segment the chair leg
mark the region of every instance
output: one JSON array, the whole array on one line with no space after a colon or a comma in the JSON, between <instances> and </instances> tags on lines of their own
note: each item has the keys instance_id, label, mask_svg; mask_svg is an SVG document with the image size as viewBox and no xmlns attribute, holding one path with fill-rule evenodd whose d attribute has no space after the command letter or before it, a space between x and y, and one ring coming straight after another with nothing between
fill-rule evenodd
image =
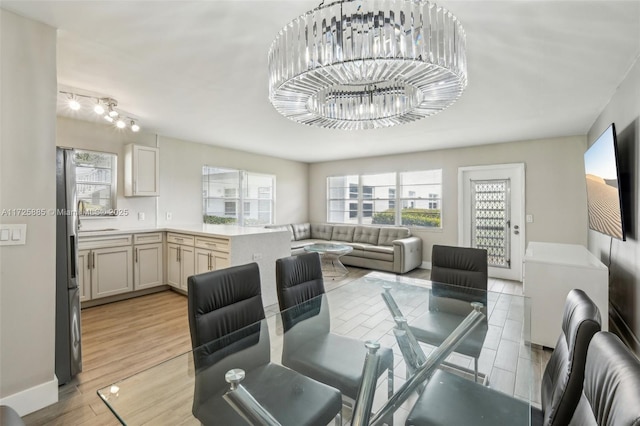
<instances>
[{"instance_id":1,"label":"chair leg","mask_svg":"<svg viewBox=\"0 0 640 426\"><path fill-rule=\"evenodd\" d=\"M391 366L388 370L388 375L387 379L388 385L388 398L392 397L394 393L394 368L395 367Z\"/></svg>"},{"instance_id":2,"label":"chair leg","mask_svg":"<svg viewBox=\"0 0 640 426\"><path fill-rule=\"evenodd\" d=\"M474 358L474 380L477 384L478 380L478 358Z\"/></svg>"},{"instance_id":3,"label":"chair leg","mask_svg":"<svg viewBox=\"0 0 640 426\"><path fill-rule=\"evenodd\" d=\"M335 417L335 426L342 426L342 417L341 410Z\"/></svg>"}]
</instances>

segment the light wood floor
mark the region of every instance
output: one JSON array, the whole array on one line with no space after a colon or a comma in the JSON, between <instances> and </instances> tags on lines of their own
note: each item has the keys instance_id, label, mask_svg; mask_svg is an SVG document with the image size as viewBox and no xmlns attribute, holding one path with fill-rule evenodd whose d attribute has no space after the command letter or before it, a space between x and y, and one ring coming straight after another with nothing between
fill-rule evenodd
<instances>
[{"instance_id":1,"label":"light wood floor","mask_svg":"<svg viewBox=\"0 0 640 426\"><path fill-rule=\"evenodd\" d=\"M82 310L82 331L83 371L70 382L59 388L59 402L24 417L26 425L116 425L120 424L96 394L98 389L187 351L191 348L187 314L187 297L171 291L163 292Z\"/></svg>"},{"instance_id":2,"label":"light wood floor","mask_svg":"<svg viewBox=\"0 0 640 426\"><path fill-rule=\"evenodd\" d=\"M24 418L26 425L116 425L120 424L96 394L97 390L191 349L187 313L187 298L170 290L159 293L82 310L82 331L83 371L70 382L59 388L59 402L29 415ZM522 288L520 283L490 279L489 290L502 293L521 294ZM325 281L325 286L328 291L364 276L369 270L349 267L350 274L342 279ZM538 363L534 367L534 374L539 382L548 355L541 352L535 356ZM430 271L418 269L404 275L416 278L429 279ZM271 312L277 312L277 305L266 309L267 315Z\"/></svg>"}]
</instances>

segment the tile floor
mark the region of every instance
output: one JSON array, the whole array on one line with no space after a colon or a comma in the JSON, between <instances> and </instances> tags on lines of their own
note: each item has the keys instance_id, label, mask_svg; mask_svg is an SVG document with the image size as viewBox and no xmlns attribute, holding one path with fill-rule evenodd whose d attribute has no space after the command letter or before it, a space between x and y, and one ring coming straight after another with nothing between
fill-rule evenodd
<instances>
[{"instance_id":1,"label":"tile floor","mask_svg":"<svg viewBox=\"0 0 640 426\"><path fill-rule=\"evenodd\" d=\"M487 376L489 386L516 397L531 401L536 406L540 406L540 386L542 374L552 352L523 344L522 334L522 320L525 307L521 283L491 278L488 287L488 316L489 328L479 360L479 371ZM351 267L349 275L341 279L325 281L325 286L331 297L331 326L333 332L358 338L378 336L382 345L392 347L397 361L394 373L396 390L405 382L405 368L401 353L390 330L395 326L386 307L378 292L371 292L371 289L344 285L372 272L368 270ZM429 278L430 271L418 269L402 276L388 275L391 279L410 283ZM384 374L379 381L373 408L374 413L386 402L386 380ZM473 369L473 358L453 353L447 358L448 362L469 369ZM395 424L403 424L416 397L414 394L399 410L394 417ZM408 312L403 312L409 321L427 308L417 303L414 309ZM430 345L422 344L426 355L434 348ZM267 314L277 312L277 306L267 308ZM348 421L350 416L346 412L344 422Z\"/></svg>"}]
</instances>

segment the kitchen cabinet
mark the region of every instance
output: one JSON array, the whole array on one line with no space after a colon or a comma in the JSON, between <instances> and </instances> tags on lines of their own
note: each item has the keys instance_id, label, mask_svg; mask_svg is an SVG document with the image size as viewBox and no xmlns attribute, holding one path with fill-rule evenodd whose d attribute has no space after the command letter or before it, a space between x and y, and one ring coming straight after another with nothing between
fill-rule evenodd
<instances>
[{"instance_id":1,"label":"kitchen cabinet","mask_svg":"<svg viewBox=\"0 0 640 426\"><path fill-rule=\"evenodd\" d=\"M110 235L104 236L80 237L78 245L79 249L78 256L78 283L81 288L81 301L86 301L133 291L133 252L131 244L132 239L131 235Z\"/></svg>"},{"instance_id":2,"label":"kitchen cabinet","mask_svg":"<svg viewBox=\"0 0 640 426\"><path fill-rule=\"evenodd\" d=\"M91 250L79 250L78 253L77 267L78 271L77 281L78 283L80 295L80 303L91 299L91 282L90 278L91 274L91 271L88 266L88 261L90 254Z\"/></svg>"},{"instance_id":3,"label":"kitchen cabinet","mask_svg":"<svg viewBox=\"0 0 640 426\"><path fill-rule=\"evenodd\" d=\"M195 273L198 274L214 270L222 269L230 266L229 247L229 240L221 238L195 237Z\"/></svg>"},{"instance_id":4,"label":"kitchen cabinet","mask_svg":"<svg viewBox=\"0 0 640 426\"><path fill-rule=\"evenodd\" d=\"M194 274L195 268L195 263L194 236L179 234L169 232L167 235L167 284L187 292L187 281L188 277Z\"/></svg>"},{"instance_id":5,"label":"kitchen cabinet","mask_svg":"<svg viewBox=\"0 0 640 426\"><path fill-rule=\"evenodd\" d=\"M139 290L159 286L164 284L163 273L163 240L161 231L154 233L134 234L134 290Z\"/></svg>"},{"instance_id":6,"label":"kitchen cabinet","mask_svg":"<svg viewBox=\"0 0 640 426\"><path fill-rule=\"evenodd\" d=\"M124 182L125 196L159 196L159 149L157 148L133 144L129 144L125 146L124 167Z\"/></svg>"}]
</instances>

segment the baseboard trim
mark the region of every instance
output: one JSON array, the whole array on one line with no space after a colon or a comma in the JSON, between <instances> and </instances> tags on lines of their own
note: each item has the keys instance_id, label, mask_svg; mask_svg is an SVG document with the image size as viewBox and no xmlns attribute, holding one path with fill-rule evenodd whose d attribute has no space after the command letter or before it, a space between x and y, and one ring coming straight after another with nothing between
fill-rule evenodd
<instances>
[{"instance_id":1,"label":"baseboard trim","mask_svg":"<svg viewBox=\"0 0 640 426\"><path fill-rule=\"evenodd\" d=\"M432 266L432 264L431 262L423 261L419 267L421 269L426 269L430 270Z\"/></svg>"},{"instance_id":2,"label":"baseboard trim","mask_svg":"<svg viewBox=\"0 0 640 426\"><path fill-rule=\"evenodd\" d=\"M58 379L54 376L53 380L38 385L0 399L0 404L12 407L21 417L58 402Z\"/></svg>"},{"instance_id":3,"label":"baseboard trim","mask_svg":"<svg viewBox=\"0 0 640 426\"><path fill-rule=\"evenodd\" d=\"M609 330L613 332L621 338L626 345L640 357L640 342L637 337L628 326L615 307L611 304L609 304Z\"/></svg>"}]
</instances>

